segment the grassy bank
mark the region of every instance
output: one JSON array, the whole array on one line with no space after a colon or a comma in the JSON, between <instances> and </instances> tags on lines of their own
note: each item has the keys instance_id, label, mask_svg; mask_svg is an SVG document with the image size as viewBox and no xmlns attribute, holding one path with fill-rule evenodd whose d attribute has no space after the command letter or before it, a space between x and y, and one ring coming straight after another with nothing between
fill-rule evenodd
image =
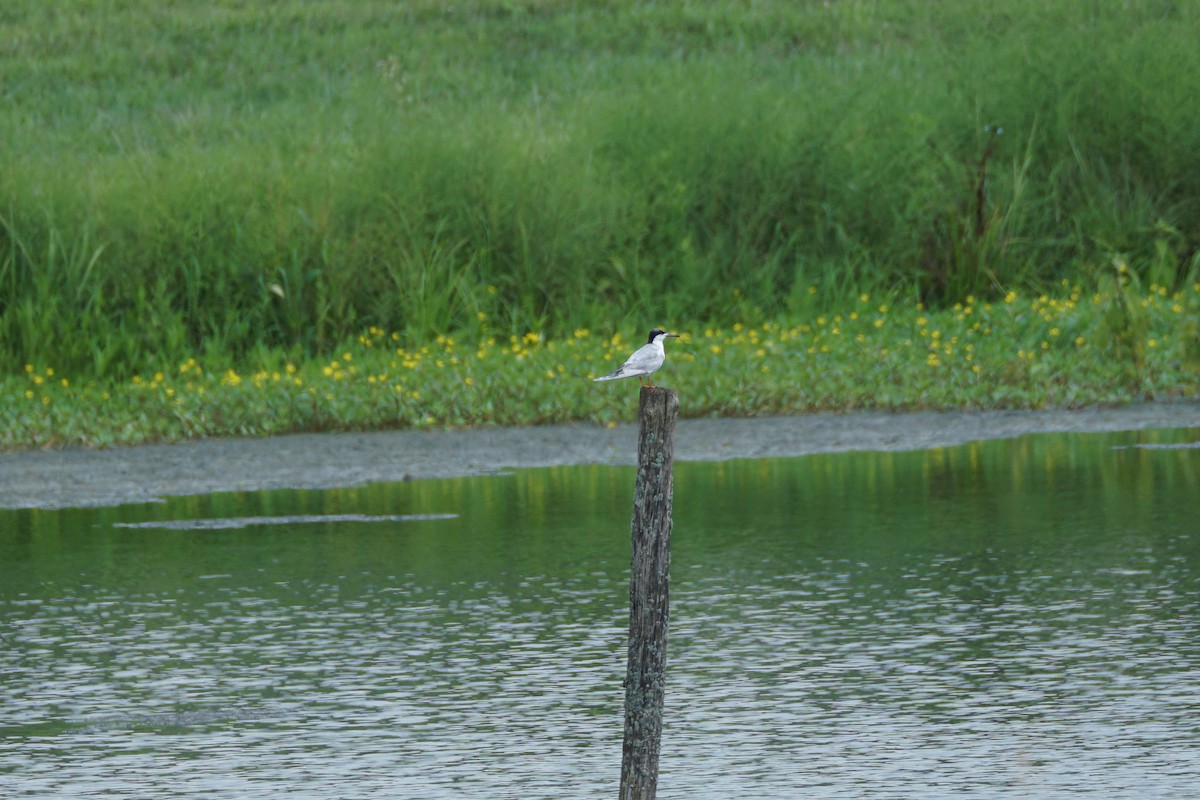
<instances>
[{"instance_id":1,"label":"grassy bank","mask_svg":"<svg viewBox=\"0 0 1200 800\"><path fill-rule=\"evenodd\" d=\"M123 443L205 436L392 427L630 420L633 385L588 382L619 362L654 323L691 333L671 346L663 381L681 391L685 415L776 413L817 409L1064 406L1197 396L1200 329L1200 51L1194 44L1200 5L1192 2L788 2L379 2L176 3L13 0L0 11L0 165L0 447Z\"/></svg>"},{"instance_id":2,"label":"grassy bank","mask_svg":"<svg viewBox=\"0 0 1200 800\"><path fill-rule=\"evenodd\" d=\"M1013 292L991 303L971 296L947 309L929 309L912 300L863 294L836 310L795 325L768 320L689 330L684 338L668 342L668 363L655 377L660 384L679 389L683 416L766 414L819 410L1075 406L1196 397L1200 390L1200 280L1173 294L1161 286L1141 286L1122 262L1115 264L1105 291L1088 293L1081 286L1059 286L1055 294L1024 296ZM418 348L405 347L400 333L371 327L324 359L291 360L279 351L266 351L247 369L197 354L169 367L123 380L79 378L50 363L32 363L0 382L0 448L78 444L95 445L176 440L211 435L262 435L288 432L585 421L610 424L636 417L636 382L594 383L587 379L607 372L641 342L641 329L612 334L580 328L558 339L533 331L505 337L485 317L470 338L442 337Z\"/></svg>"},{"instance_id":3,"label":"grassy bank","mask_svg":"<svg viewBox=\"0 0 1200 800\"><path fill-rule=\"evenodd\" d=\"M375 327L417 350L444 335L472 342L483 318L499 343L531 331L564 342L578 329L630 331L655 320L719 328L778 320L807 324L866 295L921 298L931 310L1055 290L1062 278L1095 292L1115 259L1123 259L1144 283L1184 291L1196 268L1200 226L1200 77L1196 3L1074 1L758 3L381 2L173 3L12 0L0 14L5 101L0 128L0 368L19 379L25 364L53 365L82 381L116 387L136 375L171 374L189 358L251 372L259 363L328 361L360 332Z\"/></svg>"}]
</instances>

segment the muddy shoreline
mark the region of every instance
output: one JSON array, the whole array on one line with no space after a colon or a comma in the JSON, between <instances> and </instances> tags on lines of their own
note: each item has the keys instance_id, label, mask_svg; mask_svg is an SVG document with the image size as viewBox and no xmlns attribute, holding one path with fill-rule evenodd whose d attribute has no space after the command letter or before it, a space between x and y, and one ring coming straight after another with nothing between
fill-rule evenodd
<instances>
[{"instance_id":1,"label":"muddy shoreline","mask_svg":"<svg viewBox=\"0 0 1200 800\"><path fill-rule=\"evenodd\" d=\"M518 428L291 435L262 439L221 439L100 450L70 449L0 454L0 508L52 508L119 505L181 495L288 488L337 488L379 482L478 475L516 468L592 464L629 465L636 460L636 425L611 428L577 424ZM914 450L1043 432L1104 432L1158 428L1200 427L1200 402L1190 402L1076 410L890 413L886 412L822 413L766 418L680 420L676 435L676 459L689 461L796 456L852 450Z\"/></svg>"}]
</instances>

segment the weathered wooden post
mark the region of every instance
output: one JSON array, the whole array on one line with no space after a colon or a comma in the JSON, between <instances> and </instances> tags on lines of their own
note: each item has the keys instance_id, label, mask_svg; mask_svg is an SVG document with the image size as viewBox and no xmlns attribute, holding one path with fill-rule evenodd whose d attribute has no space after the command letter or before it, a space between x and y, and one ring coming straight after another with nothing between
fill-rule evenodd
<instances>
[{"instance_id":1,"label":"weathered wooden post","mask_svg":"<svg viewBox=\"0 0 1200 800\"><path fill-rule=\"evenodd\" d=\"M625 718L620 800L654 800L656 793L661 739L669 610L670 537L672 528L673 440L679 405L677 392L663 388L642 388L640 393L638 462L631 528L632 549L630 595L630 625L627 673L625 684Z\"/></svg>"}]
</instances>

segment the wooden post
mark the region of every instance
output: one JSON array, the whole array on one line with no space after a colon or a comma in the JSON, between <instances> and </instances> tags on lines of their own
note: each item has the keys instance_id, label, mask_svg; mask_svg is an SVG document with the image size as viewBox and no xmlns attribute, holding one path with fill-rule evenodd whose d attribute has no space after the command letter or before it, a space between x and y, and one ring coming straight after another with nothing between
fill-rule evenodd
<instances>
[{"instance_id":1,"label":"wooden post","mask_svg":"<svg viewBox=\"0 0 1200 800\"><path fill-rule=\"evenodd\" d=\"M654 800L656 793L661 739L669 610L670 537L672 528L673 440L679 404L677 392L663 388L643 388L640 393L638 462L631 529L632 548L630 596L630 626L627 674L625 682L625 718L620 800Z\"/></svg>"}]
</instances>

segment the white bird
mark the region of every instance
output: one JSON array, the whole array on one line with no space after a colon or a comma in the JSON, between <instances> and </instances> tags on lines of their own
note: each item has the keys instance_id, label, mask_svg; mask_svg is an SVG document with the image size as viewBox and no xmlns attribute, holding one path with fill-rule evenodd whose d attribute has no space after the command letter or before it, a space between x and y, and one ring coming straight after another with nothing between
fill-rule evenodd
<instances>
[{"instance_id":1,"label":"white bird","mask_svg":"<svg viewBox=\"0 0 1200 800\"><path fill-rule=\"evenodd\" d=\"M648 376L660 368L665 360L665 352L663 343L666 338L678 338L679 334L673 334L657 328L650 331L647 343L634 352L624 363L610 374L592 379L597 382L635 376L639 377L639 383L644 387L654 388ZM644 382L642 376L647 376Z\"/></svg>"}]
</instances>

